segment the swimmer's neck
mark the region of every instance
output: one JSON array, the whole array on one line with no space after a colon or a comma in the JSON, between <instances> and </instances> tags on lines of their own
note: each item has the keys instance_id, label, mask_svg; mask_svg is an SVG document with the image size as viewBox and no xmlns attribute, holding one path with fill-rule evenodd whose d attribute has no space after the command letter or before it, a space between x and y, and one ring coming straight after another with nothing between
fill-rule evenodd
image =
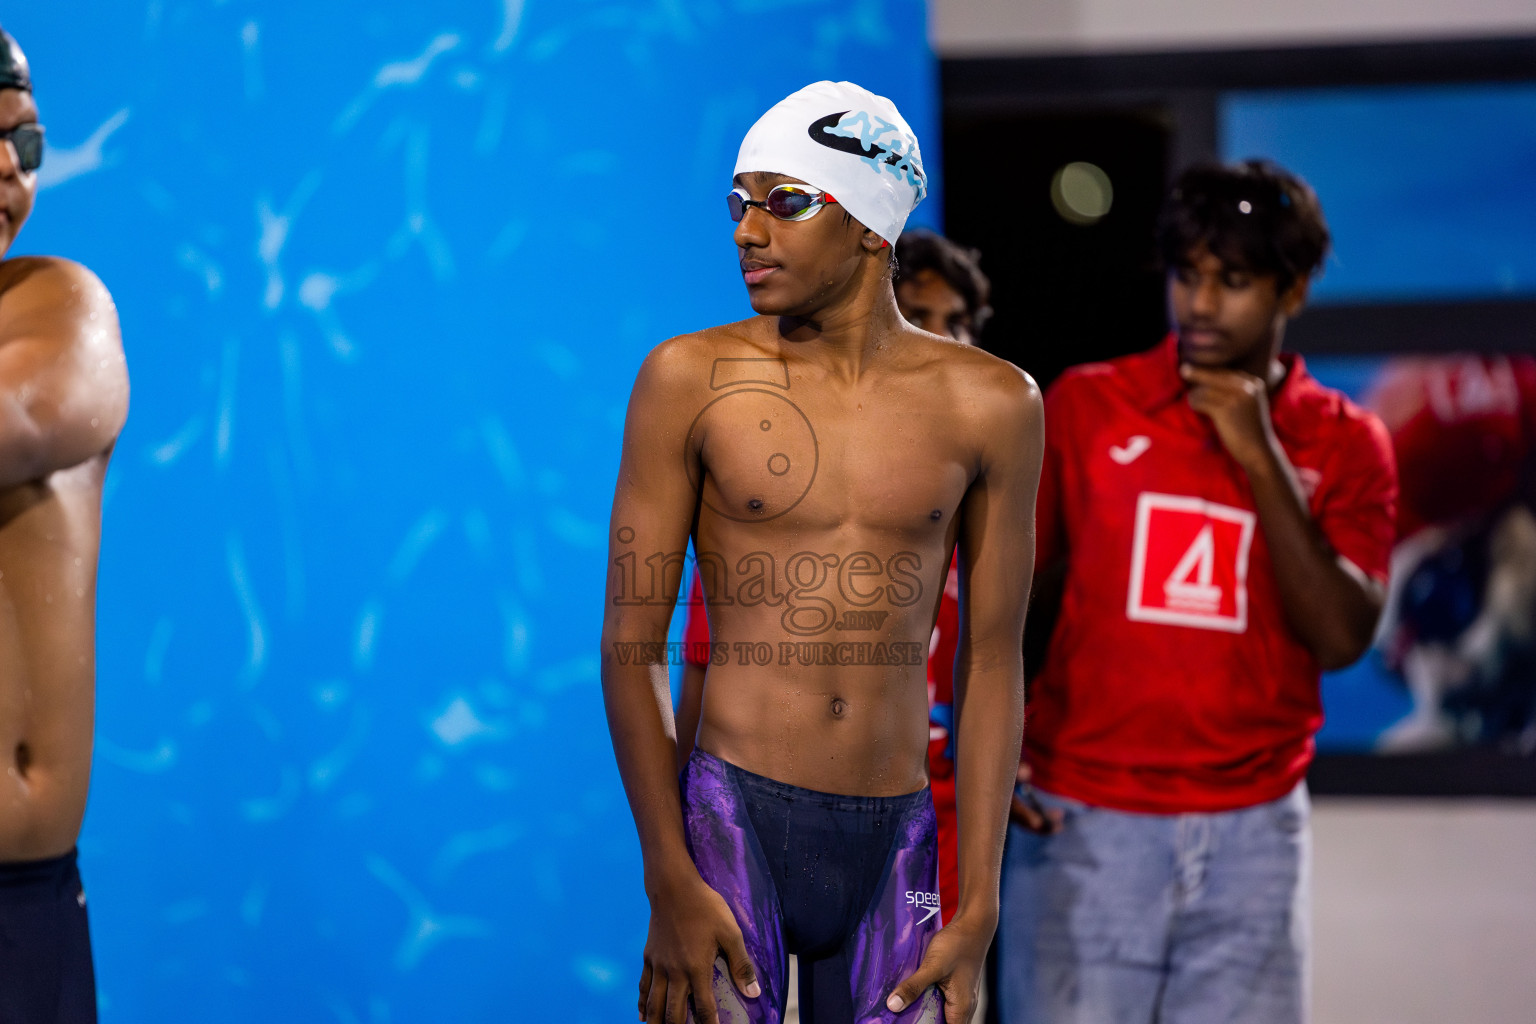
<instances>
[{"instance_id":1,"label":"swimmer's neck","mask_svg":"<svg viewBox=\"0 0 1536 1024\"><path fill-rule=\"evenodd\" d=\"M889 278L884 278L875 289L861 289L845 301L833 303L809 316L779 316L778 333L782 339L794 347L796 354L826 368L831 374L851 382L858 380L867 369L890 354L892 341L903 325Z\"/></svg>"}]
</instances>

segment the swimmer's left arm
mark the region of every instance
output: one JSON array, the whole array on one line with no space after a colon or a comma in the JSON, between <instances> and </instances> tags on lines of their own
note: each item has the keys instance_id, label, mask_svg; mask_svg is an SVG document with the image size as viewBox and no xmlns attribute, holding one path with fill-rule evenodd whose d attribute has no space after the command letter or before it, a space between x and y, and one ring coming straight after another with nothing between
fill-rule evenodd
<instances>
[{"instance_id":1,"label":"swimmer's left arm","mask_svg":"<svg viewBox=\"0 0 1536 1024\"><path fill-rule=\"evenodd\" d=\"M889 1006L910 1005L925 988L937 984L944 993L947 1024L963 1024L971 1019L986 952L997 924L1003 840L1016 773L1023 723L1022 634L1034 563L1034 511L1043 451L1043 413L1038 389L1027 375L1006 364L999 372L1007 375L985 392L979 431L984 440L975 477L961 505L959 530L962 620L955 678L957 807L959 823L959 903L953 919L932 939L920 969L895 988Z\"/></svg>"},{"instance_id":2,"label":"swimmer's left arm","mask_svg":"<svg viewBox=\"0 0 1536 1024\"><path fill-rule=\"evenodd\" d=\"M0 297L0 487L14 486L81 463L111 448L124 423L128 404L128 380L115 307L105 287L88 269L64 259L28 259L21 278Z\"/></svg>"}]
</instances>

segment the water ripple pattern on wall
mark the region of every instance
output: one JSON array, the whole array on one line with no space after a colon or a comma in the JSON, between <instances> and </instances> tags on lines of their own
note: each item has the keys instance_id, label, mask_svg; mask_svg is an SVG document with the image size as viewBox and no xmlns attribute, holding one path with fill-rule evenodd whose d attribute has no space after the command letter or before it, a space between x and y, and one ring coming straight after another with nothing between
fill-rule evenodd
<instances>
[{"instance_id":1,"label":"water ripple pattern on wall","mask_svg":"<svg viewBox=\"0 0 1536 1024\"><path fill-rule=\"evenodd\" d=\"M646 921L636 842L604 727L597 670L608 509L628 389L644 352L668 335L749 315L723 201L739 138L766 106L812 79L849 78L894 98L923 138L929 167L939 168L933 72L921 0L472 0L260 4L244 0L11 5L5 24L29 50L49 141L37 209L17 249L71 256L96 269L118 299L134 388L132 413L110 471L100 586L98 756L81 857L91 899L104 1021L328 1021L382 1024L556 1016L573 1024L610 1024L631 1015ZM935 223L932 198L913 223Z\"/></svg>"}]
</instances>

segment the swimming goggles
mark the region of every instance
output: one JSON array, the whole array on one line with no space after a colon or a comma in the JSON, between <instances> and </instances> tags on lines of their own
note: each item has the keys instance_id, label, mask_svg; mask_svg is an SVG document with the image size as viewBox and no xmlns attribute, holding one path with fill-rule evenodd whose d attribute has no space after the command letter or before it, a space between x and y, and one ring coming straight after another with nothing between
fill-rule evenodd
<instances>
[{"instance_id":1,"label":"swimming goggles","mask_svg":"<svg viewBox=\"0 0 1536 1024\"><path fill-rule=\"evenodd\" d=\"M822 191L804 185L780 184L771 189L765 201L751 200L747 192L740 188L733 189L727 196L728 205L732 221L741 222L748 207L760 207L779 220L790 221L803 221L811 218L825 205L837 202L833 196Z\"/></svg>"},{"instance_id":2,"label":"swimming goggles","mask_svg":"<svg viewBox=\"0 0 1536 1024\"><path fill-rule=\"evenodd\" d=\"M16 150L19 169L25 174L36 170L42 162L44 129L39 123L25 123L5 131L0 131L0 142L9 140Z\"/></svg>"}]
</instances>

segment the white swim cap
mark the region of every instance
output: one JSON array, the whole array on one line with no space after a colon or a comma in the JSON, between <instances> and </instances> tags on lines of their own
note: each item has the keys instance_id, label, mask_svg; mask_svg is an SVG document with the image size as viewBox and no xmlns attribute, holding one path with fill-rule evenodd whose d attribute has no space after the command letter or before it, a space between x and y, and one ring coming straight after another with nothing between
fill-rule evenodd
<instances>
[{"instance_id":1,"label":"white swim cap","mask_svg":"<svg viewBox=\"0 0 1536 1024\"><path fill-rule=\"evenodd\" d=\"M852 83L821 81L799 90L773 106L753 126L742 141L734 173L765 172L791 176L832 195L858 221L891 244L897 240L910 213L928 192L916 136L889 99L876 95Z\"/></svg>"}]
</instances>

